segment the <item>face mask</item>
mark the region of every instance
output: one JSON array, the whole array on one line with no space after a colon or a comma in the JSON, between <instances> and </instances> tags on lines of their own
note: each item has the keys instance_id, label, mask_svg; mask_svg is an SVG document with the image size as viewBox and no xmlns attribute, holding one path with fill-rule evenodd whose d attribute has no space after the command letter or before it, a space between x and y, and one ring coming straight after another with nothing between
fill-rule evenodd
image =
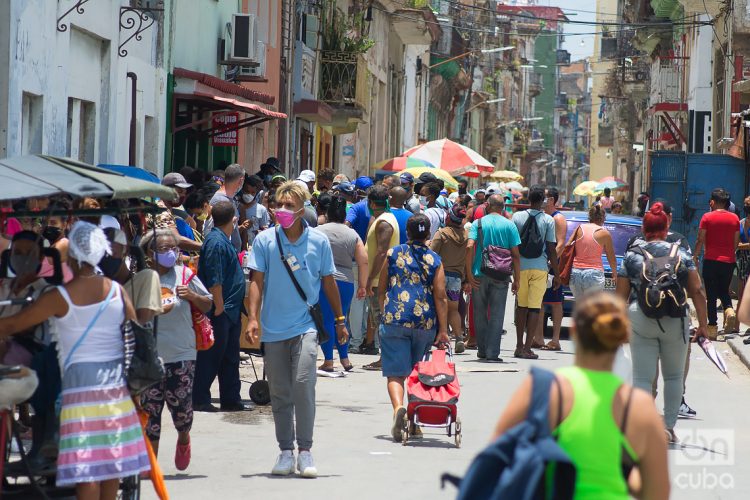
<instances>
[{"instance_id":1,"label":"face mask","mask_svg":"<svg viewBox=\"0 0 750 500\"><path fill-rule=\"evenodd\" d=\"M14 273L18 277L37 273L41 265L40 261L35 257L27 255L21 255L11 254L10 259L10 266Z\"/></svg>"},{"instance_id":2,"label":"face mask","mask_svg":"<svg viewBox=\"0 0 750 500\"><path fill-rule=\"evenodd\" d=\"M254 202L255 200L255 195L249 194L243 194L242 197L243 202L246 204L250 204Z\"/></svg>"},{"instance_id":3,"label":"face mask","mask_svg":"<svg viewBox=\"0 0 750 500\"><path fill-rule=\"evenodd\" d=\"M275 215L277 223L283 228L285 229L289 228L293 225L297 218L296 213L291 211L284 208L280 208L276 210Z\"/></svg>"},{"instance_id":4,"label":"face mask","mask_svg":"<svg viewBox=\"0 0 750 500\"><path fill-rule=\"evenodd\" d=\"M208 216L207 215L206 213L201 213L201 214L197 216L197 219L204 222L205 221L206 221Z\"/></svg>"},{"instance_id":5,"label":"face mask","mask_svg":"<svg viewBox=\"0 0 750 500\"><path fill-rule=\"evenodd\" d=\"M53 226L45 226L42 231L42 236L50 242L48 243L54 243L59 239L62 234L62 228Z\"/></svg>"},{"instance_id":6,"label":"face mask","mask_svg":"<svg viewBox=\"0 0 750 500\"><path fill-rule=\"evenodd\" d=\"M428 206L429 202L429 198L427 196L419 196L420 202L423 206Z\"/></svg>"},{"instance_id":7,"label":"face mask","mask_svg":"<svg viewBox=\"0 0 750 500\"><path fill-rule=\"evenodd\" d=\"M123 262L123 258L116 258L109 255L105 255L99 262L98 266L105 276L112 279L114 278L121 268Z\"/></svg>"},{"instance_id":8,"label":"face mask","mask_svg":"<svg viewBox=\"0 0 750 500\"><path fill-rule=\"evenodd\" d=\"M156 262L161 266L165 268L170 268L175 266L177 259L177 255L174 250L170 250L164 253L155 253L156 258Z\"/></svg>"}]
</instances>

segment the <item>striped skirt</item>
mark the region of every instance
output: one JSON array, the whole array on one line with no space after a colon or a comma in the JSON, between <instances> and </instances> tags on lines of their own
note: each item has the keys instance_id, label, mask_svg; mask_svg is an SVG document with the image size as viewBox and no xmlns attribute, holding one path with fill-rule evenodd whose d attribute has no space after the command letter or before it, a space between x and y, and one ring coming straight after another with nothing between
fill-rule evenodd
<instances>
[{"instance_id":1,"label":"striped skirt","mask_svg":"<svg viewBox=\"0 0 750 500\"><path fill-rule=\"evenodd\" d=\"M60 418L60 430L59 453L57 465L57 485L67 485L84 482L94 482L131 476L150 470L150 466L141 426L122 373L122 363L118 361L104 362L87 362L72 364L65 372L62 382L62 404Z\"/></svg>"}]
</instances>

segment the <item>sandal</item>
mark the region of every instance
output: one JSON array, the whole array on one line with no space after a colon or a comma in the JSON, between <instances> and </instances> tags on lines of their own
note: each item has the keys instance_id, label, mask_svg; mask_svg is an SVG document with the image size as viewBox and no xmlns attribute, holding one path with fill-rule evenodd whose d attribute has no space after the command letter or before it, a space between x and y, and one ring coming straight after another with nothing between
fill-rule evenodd
<instances>
[{"instance_id":1,"label":"sandal","mask_svg":"<svg viewBox=\"0 0 750 500\"><path fill-rule=\"evenodd\" d=\"M665 429L665 433L669 444L676 444L680 442L673 429Z\"/></svg>"},{"instance_id":2,"label":"sandal","mask_svg":"<svg viewBox=\"0 0 750 500\"><path fill-rule=\"evenodd\" d=\"M514 352L514 357L517 358L522 358L523 356L523 350L521 349L516 349Z\"/></svg>"},{"instance_id":3,"label":"sandal","mask_svg":"<svg viewBox=\"0 0 750 500\"><path fill-rule=\"evenodd\" d=\"M363 366L362 368L366 370L373 371L381 371L382 369L382 365L380 360L371 363Z\"/></svg>"},{"instance_id":4,"label":"sandal","mask_svg":"<svg viewBox=\"0 0 750 500\"><path fill-rule=\"evenodd\" d=\"M350 361L349 363L345 365L346 364L341 363L342 366L346 372L351 372L354 368L353 364Z\"/></svg>"},{"instance_id":5,"label":"sandal","mask_svg":"<svg viewBox=\"0 0 750 500\"><path fill-rule=\"evenodd\" d=\"M542 347L541 348L542 350L553 351L560 351L562 350L560 345L558 341L552 340Z\"/></svg>"},{"instance_id":6,"label":"sandal","mask_svg":"<svg viewBox=\"0 0 750 500\"><path fill-rule=\"evenodd\" d=\"M529 350L523 350L518 358L519 357L522 359L528 359L535 360L539 358L539 356Z\"/></svg>"},{"instance_id":7,"label":"sandal","mask_svg":"<svg viewBox=\"0 0 750 500\"><path fill-rule=\"evenodd\" d=\"M541 342L534 341L531 346L532 349L543 349L545 348L545 344Z\"/></svg>"},{"instance_id":8,"label":"sandal","mask_svg":"<svg viewBox=\"0 0 750 500\"><path fill-rule=\"evenodd\" d=\"M335 371L333 367L326 367L323 365L322 365L318 367L318 370L321 371L329 373L333 373Z\"/></svg>"}]
</instances>

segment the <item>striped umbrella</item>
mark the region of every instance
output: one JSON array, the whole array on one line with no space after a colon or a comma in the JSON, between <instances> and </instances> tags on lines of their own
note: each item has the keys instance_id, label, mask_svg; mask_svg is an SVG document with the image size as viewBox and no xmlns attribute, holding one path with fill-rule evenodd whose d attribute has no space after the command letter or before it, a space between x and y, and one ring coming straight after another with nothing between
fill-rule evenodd
<instances>
[{"instance_id":1,"label":"striped umbrella","mask_svg":"<svg viewBox=\"0 0 750 500\"><path fill-rule=\"evenodd\" d=\"M628 183L622 179L611 176L607 176L599 180L599 181L595 189L596 191L600 192L607 188L613 191L622 190L626 190L628 187Z\"/></svg>"},{"instance_id":2,"label":"striped umbrella","mask_svg":"<svg viewBox=\"0 0 750 500\"><path fill-rule=\"evenodd\" d=\"M372 168L375 170L379 170L399 172L407 168L418 167L426 167L435 168L432 163L420 159L404 156L399 156L376 163Z\"/></svg>"},{"instance_id":3,"label":"striped umbrella","mask_svg":"<svg viewBox=\"0 0 750 500\"><path fill-rule=\"evenodd\" d=\"M481 171L486 171L491 172L495 169L494 165L472 149L449 140L450 139L442 139L428 142L414 147L403 153L403 156L411 157L429 162L437 168L444 170L451 173L458 169L472 166L476 167Z\"/></svg>"}]
</instances>

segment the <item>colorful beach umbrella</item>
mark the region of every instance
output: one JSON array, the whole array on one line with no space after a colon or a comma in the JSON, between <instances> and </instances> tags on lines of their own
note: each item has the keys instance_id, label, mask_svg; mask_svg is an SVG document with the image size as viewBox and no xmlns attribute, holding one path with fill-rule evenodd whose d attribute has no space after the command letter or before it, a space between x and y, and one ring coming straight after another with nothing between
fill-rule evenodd
<instances>
[{"instance_id":1,"label":"colorful beach umbrella","mask_svg":"<svg viewBox=\"0 0 750 500\"><path fill-rule=\"evenodd\" d=\"M492 172L495 167L492 163L470 148L459 144L448 139L442 139L428 142L414 147L403 153L403 156L411 157L429 162L437 168L444 170L451 173L459 169L472 166L476 167L481 171L485 171Z\"/></svg>"},{"instance_id":2,"label":"colorful beach umbrella","mask_svg":"<svg viewBox=\"0 0 750 500\"><path fill-rule=\"evenodd\" d=\"M628 187L628 183L622 179L611 176L607 176L599 180L599 181L596 187L596 191L601 192L606 188L608 188L613 191L622 190L626 190Z\"/></svg>"},{"instance_id":3,"label":"colorful beach umbrella","mask_svg":"<svg viewBox=\"0 0 750 500\"><path fill-rule=\"evenodd\" d=\"M600 182L594 181L583 181L574 188L573 194L579 196L593 196L597 193L596 189L599 183Z\"/></svg>"},{"instance_id":4,"label":"colorful beach umbrella","mask_svg":"<svg viewBox=\"0 0 750 500\"><path fill-rule=\"evenodd\" d=\"M438 178L444 181L445 188L451 191L458 191L458 182L452 175L445 171L445 170L427 167L414 167L405 169L403 172L411 173L416 180L422 173L428 172L434 175Z\"/></svg>"},{"instance_id":5,"label":"colorful beach umbrella","mask_svg":"<svg viewBox=\"0 0 750 500\"><path fill-rule=\"evenodd\" d=\"M508 170L501 170L492 173L488 176L494 180L505 182L516 181L516 182L521 181L524 179L520 173Z\"/></svg>"},{"instance_id":6,"label":"colorful beach umbrella","mask_svg":"<svg viewBox=\"0 0 750 500\"><path fill-rule=\"evenodd\" d=\"M403 156L399 156L376 163L373 167L374 170L380 170L398 172L402 171L407 168L418 167L425 167L436 168L432 163L416 158Z\"/></svg>"}]
</instances>

